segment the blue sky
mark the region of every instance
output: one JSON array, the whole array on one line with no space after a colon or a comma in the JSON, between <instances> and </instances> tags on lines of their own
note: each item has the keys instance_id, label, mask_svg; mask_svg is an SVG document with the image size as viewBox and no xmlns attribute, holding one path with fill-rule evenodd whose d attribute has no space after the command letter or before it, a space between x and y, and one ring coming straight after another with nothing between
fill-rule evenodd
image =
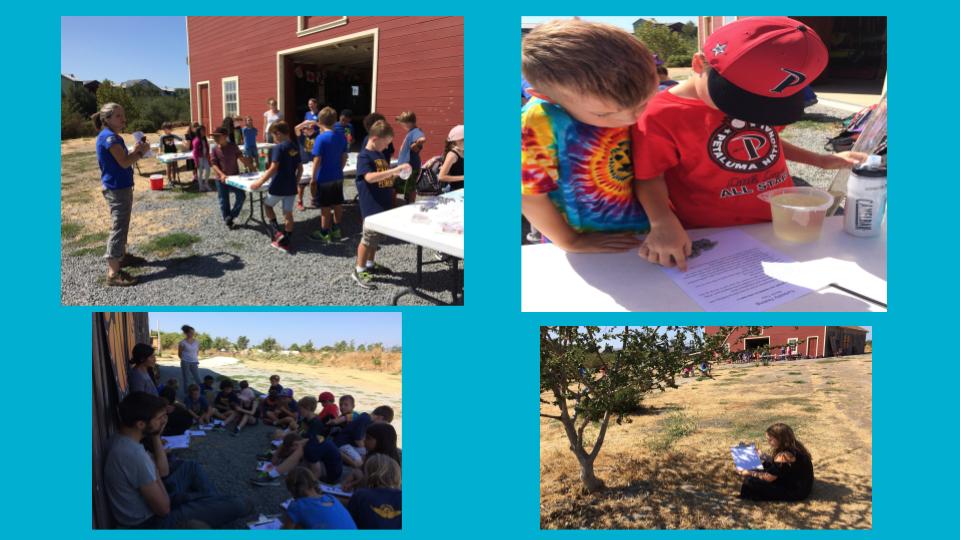
<instances>
[{"instance_id":1,"label":"blue sky","mask_svg":"<svg viewBox=\"0 0 960 540\"><path fill-rule=\"evenodd\" d=\"M633 28L632 23L639 18L649 19L653 18L662 23L671 24L675 22L684 22L691 21L696 23L698 16L590 16L580 15L581 19L590 21L601 22L621 27L632 32ZM573 16L521 16L521 23L539 23L561 18L569 18Z\"/></svg>"},{"instance_id":2,"label":"blue sky","mask_svg":"<svg viewBox=\"0 0 960 540\"><path fill-rule=\"evenodd\" d=\"M83 80L102 80L106 78L118 82L133 79L148 79L161 87L186 88L188 84L187 48L185 16L172 17L61 17L61 73L72 74Z\"/></svg>"},{"instance_id":3,"label":"blue sky","mask_svg":"<svg viewBox=\"0 0 960 540\"><path fill-rule=\"evenodd\" d=\"M156 331L158 322L163 332L179 332L182 325L189 324L199 332L205 332L214 337L225 337L234 342L239 335L246 335L254 346L267 337L274 337L285 347L293 343L303 344L310 339L315 346L331 345L340 340L355 340L356 344L381 342L386 346L402 345L401 313L396 312L167 312L149 312L150 331Z\"/></svg>"}]
</instances>

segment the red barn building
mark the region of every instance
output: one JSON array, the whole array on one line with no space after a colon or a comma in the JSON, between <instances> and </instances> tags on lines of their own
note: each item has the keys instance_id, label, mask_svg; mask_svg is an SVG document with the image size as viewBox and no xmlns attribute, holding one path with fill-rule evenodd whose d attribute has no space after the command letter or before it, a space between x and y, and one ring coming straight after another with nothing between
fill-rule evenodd
<instances>
[{"instance_id":1,"label":"red barn building","mask_svg":"<svg viewBox=\"0 0 960 540\"><path fill-rule=\"evenodd\" d=\"M328 105L339 111L350 108L354 114L354 151L365 134L361 119L373 110L385 115L402 138L404 131L396 125L395 116L406 109L416 112L419 126L429 139L422 154L424 159L441 153L449 129L463 122L463 17L406 17L290 16L284 17L187 17L188 60L192 120L209 126L219 126L226 115L251 115L263 141L264 113L269 98L277 99L280 111L292 126L303 121L309 98L317 97L321 108Z\"/></svg>"},{"instance_id":2,"label":"red barn building","mask_svg":"<svg viewBox=\"0 0 960 540\"><path fill-rule=\"evenodd\" d=\"M734 332L726 339L730 352L750 351L768 345L772 351L788 346L802 356L811 357L818 357L857 354L864 354L867 330L856 326L771 326L764 328L759 335L745 336L745 331ZM704 331L708 334L715 334L720 327L715 326L707 326Z\"/></svg>"}]
</instances>

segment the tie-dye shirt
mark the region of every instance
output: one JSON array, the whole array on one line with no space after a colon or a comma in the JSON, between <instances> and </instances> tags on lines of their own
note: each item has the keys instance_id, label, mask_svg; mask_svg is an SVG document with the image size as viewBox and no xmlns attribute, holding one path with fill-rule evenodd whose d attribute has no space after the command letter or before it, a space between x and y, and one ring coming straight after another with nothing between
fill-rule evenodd
<instances>
[{"instance_id":1,"label":"tie-dye shirt","mask_svg":"<svg viewBox=\"0 0 960 540\"><path fill-rule=\"evenodd\" d=\"M641 233L649 230L649 222L632 191L633 171L631 156L629 128L604 128L588 125L575 120L558 105L534 98L522 108L522 195L546 194L576 232L607 232L630 231Z\"/></svg>"}]
</instances>

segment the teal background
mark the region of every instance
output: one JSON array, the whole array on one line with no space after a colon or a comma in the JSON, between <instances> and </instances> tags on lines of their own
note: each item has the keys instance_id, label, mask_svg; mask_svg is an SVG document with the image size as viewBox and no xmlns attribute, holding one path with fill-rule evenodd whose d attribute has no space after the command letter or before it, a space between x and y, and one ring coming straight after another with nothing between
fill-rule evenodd
<instances>
[{"instance_id":1,"label":"teal background","mask_svg":"<svg viewBox=\"0 0 960 540\"><path fill-rule=\"evenodd\" d=\"M522 537L706 537L795 538L799 537L920 538L949 536L955 510L956 315L957 150L956 135L956 41L950 37L956 9L926 2L870 3L808 2L793 5L803 14L888 14L890 130L894 148L890 185L889 314L519 314L519 199L517 195L519 24L520 14L737 11L764 14L783 11L783 4L651 3L617 4L485 2L337 3L354 14L465 14L466 116L472 130L471 193L468 209L470 265L466 275L467 308L404 308L405 528L404 532L292 532L291 536L491 539ZM874 530L838 532L539 532L538 326L542 324L872 324L874 344ZM4 75L7 207L3 275L5 388L5 488L2 492L6 536L19 538L182 537L184 532L92 532L90 497L90 309L60 307L58 105L59 15L149 14L157 10L217 15L291 14L309 5L232 1L218 4L25 2L6 8ZM289 534L265 532L211 531L200 534L212 538ZM144 62L154 61L158 36L144 36ZM143 311L192 309L142 306Z\"/></svg>"}]
</instances>

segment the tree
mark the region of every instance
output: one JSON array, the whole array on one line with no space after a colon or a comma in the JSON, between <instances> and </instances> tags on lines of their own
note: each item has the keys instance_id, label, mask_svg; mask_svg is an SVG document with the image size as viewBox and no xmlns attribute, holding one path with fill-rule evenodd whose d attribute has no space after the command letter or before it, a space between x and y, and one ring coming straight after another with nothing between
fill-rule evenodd
<instances>
[{"instance_id":1,"label":"tree","mask_svg":"<svg viewBox=\"0 0 960 540\"><path fill-rule=\"evenodd\" d=\"M218 350L228 350L233 347L232 343L227 338L223 337L217 337L213 339L212 348Z\"/></svg>"},{"instance_id":2,"label":"tree","mask_svg":"<svg viewBox=\"0 0 960 540\"><path fill-rule=\"evenodd\" d=\"M364 344L359 344L357 347L357 352L366 352L366 348Z\"/></svg>"},{"instance_id":3,"label":"tree","mask_svg":"<svg viewBox=\"0 0 960 540\"><path fill-rule=\"evenodd\" d=\"M352 339L351 339L347 348L348 351L351 352L355 352L356 350L355 341Z\"/></svg>"},{"instance_id":4,"label":"tree","mask_svg":"<svg viewBox=\"0 0 960 540\"><path fill-rule=\"evenodd\" d=\"M86 88L82 86L71 86L67 91L64 98L64 104L69 110L82 116L88 118L98 109L96 96Z\"/></svg>"},{"instance_id":5,"label":"tree","mask_svg":"<svg viewBox=\"0 0 960 540\"><path fill-rule=\"evenodd\" d=\"M246 350L249 346L249 339L245 336L238 336L236 343L237 348L241 350Z\"/></svg>"},{"instance_id":6,"label":"tree","mask_svg":"<svg viewBox=\"0 0 960 540\"><path fill-rule=\"evenodd\" d=\"M300 348L301 352L307 353L311 353L315 351L315 348L313 342L312 344L312 340L309 340Z\"/></svg>"},{"instance_id":7,"label":"tree","mask_svg":"<svg viewBox=\"0 0 960 540\"><path fill-rule=\"evenodd\" d=\"M208 350L214 347L214 341L210 335L206 332L202 332L195 336L199 344L200 350Z\"/></svg>"},{"instance_id":8,"label":"tree","mask_svg":"<svg viewBox=\"0 0 960 540\"><path fill-rule=\"evenodd\" d=\"M293 351L301 352L301 347L296 343L292 343L288 348L288 350Z\"/></svg>"},{"instance_id":9,"label":"tree","mask_svg":"<svg viewBox=\"0 0 960 540\"><path fill-rule=\"evenodd\" d=\"M275 339L271 337L266 337L261 343L258 348L266 352L273 352L279 350L280 347L278 343Z\"/></svg>"},{"instance_id":10,"label":"tree","mask_svg":"<svg viewBox=\"0 0 960 540\"><path fill-rule=\"evenodd\" d=\"M128 124L131 124L134 119L138 118L138 111L131 96L122 88L114 85L109 79L105 79L99 87L96 94L98 108L107 103L114 102L119 104L123 107Z\"/></svg>"},{"instance_id":11,"label":"tree","mask_svg":"<svg viewBox=\"0 0 960 540\"><path fill-rule=\"evenodd\" d=\"M663 61L674 55L687 53L691 56L696 49L696 39L672 31L669 27L650 21L645 21L635 29L635 36Z\"/></svg>"},{"instance_id":12,"label":"tree","mask_svg":"<svg viewBox=\"0 0 960 540\"><path fill-rule=\"evenodd\" d=\"M560 421L580 468L580 477L585 491L594 492L604 489L605 483L594 474L594 463L602 447L610 420L630 421L627 415L637 408L644 392L675 387L675 377L687 364L705 359L713 361L728 355L724 349L725 340L738 327L724 327L717 334L705 335L701 327L679 326L606 329L596 326L577 327L543 326L541 330L541 403L548 408L541 408L541 416ZM619 340L619 348L608 352L606 346Z\"/></svg>"}]
</instances>

